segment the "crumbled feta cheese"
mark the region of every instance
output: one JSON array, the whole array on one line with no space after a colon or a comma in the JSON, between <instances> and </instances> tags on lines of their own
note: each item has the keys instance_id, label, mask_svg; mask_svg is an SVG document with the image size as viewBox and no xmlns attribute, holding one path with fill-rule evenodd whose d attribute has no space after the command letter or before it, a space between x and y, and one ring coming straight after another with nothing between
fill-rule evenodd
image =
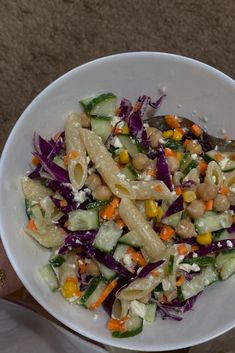
<instances>
[{"instance_id":1,"label":"crumbled feta cheese","mask_svg":"<svg viewBox=\"0 0 235 353\"><path fill-rule=\"evenodd\" d=\"M70 247L69 245L68 250L71 251L72 249L71 245Z\"/></svg>"},{"instance_id":2,"label":"crumbled feta cheese","mask_svg":"<svg viewBox=\"0 0 235 353\"><path fill-rule=\"evenodd\" d=\"M74 198L75 201L81 203L83 203L86 199L86 193L82 190L77 192L73 192Z\"/></svg>"},{"instance_id":3,"label":"crumbled feta cheese","mask_svg":"<svg viewBox=\"0 0 235 353\"><path fill-rule=\"evenodd\" d=\"M141 177L142 180L147 181L148 181L152 179L151 175L147 174L144 172Z\"/></svg>"},{"instance_id":4,"label":"crumbled feta cheese","mask_svg":"<svg viewBox=\"0 0 235 353\"><path fill-rule=\"evenodd\" d=\"M119 179L124 180L126 179L126 176L124 174L120 173L118 173L117 176Z\"/></svg>"},{"instance_id":5,"label":"crumbled feta cheese","mask_svg":"<svg viewBox=\"0 0 235 353\"><path fill-rule=\"evenodd\" d=\"M226 243L227 247L228 247L232 248L233 246L233 244L231 240L227 240Z\"/></svg>"},{"instance_id":6,"label":"crumbled feta cheese","mask_svg":"<svg viewBox=\"0 0 235 353\"><path fill-rule=\"evenodd\" d=\"M166 93L167 89L167 87L165 86L163 86L159 88L159 93L162 94Z\"/></svg>"},{"instance_id":7,"label":"crumbled feta cheese","mask_svg":"<svg viewBox=\"0 0 235 353\"><path fill-rule=\"evenodd\" d=\"M194 272L198 272L200 271L200 267L196 264L180 264L179 267L179 269L184 270L182 271L188 272L188 273L192 271Z\"/></svg>"},{"instance_id":8,"label":"crumbled feta cheese","mask_svg":"<svg viewBox=\"0 0 235 353\"><path fill-rule=\"evenodd\" d=\"M216 152L218 149L218 145L216 145L214 149Z\"/></svg>"},{"instance_id":9,"label":"crumbled feta cheese","mask_svg":"<svg viewBox=\"0 0 235 353\"><path fill-rule=\"evenodd\" d=\"M88 164L89 164L91 160L89 156L86 157L87 163Z\"/></svg>"},{"instance_id":10,"label":"crumbled feta cheese","mask_svg":"<svg viewBox=\"0 0 235 353\"><path fill-rule=\"evenodd\" d=\"M227 163L228 163L229 159L230 158L225 157L227 158L223 158L219 163L220 166L223 170L225 168Z\"/></svg>"},{"instance_id":11,"label":"crumbled feta cheese","mask_svg":"<svg viewBox=\"0 0 235 353\"><path fill-rule=\"evenodd\" d=\"M98 319L98 315L97 314L93 314L93 319L96 320Z\"/></svg>"},{"instance_id":12,"label":"crumbled feta cheese","mask_svg":"<svg viewBox=\"0 0 235 353\"><path fill-rule=\"evenodd\" d=\"M88 168L88 175L90 175L94 173L95 173L96 170L94 166L90 168Z\"/></svg>"},{"instance_id":13,"label":"crumbled feta cheese","mask_svg":"<svg viewBox=\"0 0 235 353\"><path fill-rule=\"evenodd\" d=\"M235 193L235 186L232 186L228 189L233 193Z\"/></svg>"},{"instance_id":14,"label":"crumbled feta cheese","mask_svg":"<svg viewBox=\"0 0 235 353\"><path fill-rule=\"evenodd\" d=\"M148 128L149 126L149 124L147 123L145 123L143 124L144 128Z\"/></svg>"},{"instance_id":15,"label":"crumbled feta cheese","mask_svg":"<svg viewBox=\"0 0 235 353\"><path fill-rule=\"evenodd\" d=\"M197 154L192 154L191 157L194 161L195 160L197 159Z\"/></svg>"},{"instance_id":16,"label":"crumbled feta cheese","mask_svg":"<svg viewBox=\"0 0 235 353\"><path fill-rule=\"evenodd\" d=\"M123 146L123 145L120 140L117 136L115 136L112 142L112 145L116 148L122 148Z\"/></svg>"},{"instance_id":17,"label":"crumbled feta cheese","mask_svg":"<svg viewBox=\"0 0 235 353\"><path fill-rule=\"evenodd\" d=\"M195 258L199 257L198 256L198 254L197 253L193 253L192 257Z\"/></svg>"},{"instance_id":18,"label":"crumbled feta cheese","mask_svg":"<svg viewBox=\"0 0 235 353\"><path fill-rule=\"evenodd\" d=\"M172 286L171 287L171 282L166 278L165 277L162 281L162 286L164 291L166 291L170 290Z\"/></svg>"},{"instance_id":19,"label":"crumbled feta cheese","mask_svg":"<svg viewBox=\"0 0 235 353\"><path fill-rule=\"evenodd\" d=\"M159 139L159 142L163 144L165 144L167 141L164 139Z\"/></svg>"},{"instance_id":20,"label":"crumbled feta cheese","mask_svg":"<svg viewBox=\"0 0 235 353\"><path fill-rule=\"evenodd\" d=\"M136 300L132 300L130 304L130 308L131 316L133 315L134 316L138 316L142 318L144 318L146 314L146 308L145 304L140 302Z\"/></svg>"}]
</instances>

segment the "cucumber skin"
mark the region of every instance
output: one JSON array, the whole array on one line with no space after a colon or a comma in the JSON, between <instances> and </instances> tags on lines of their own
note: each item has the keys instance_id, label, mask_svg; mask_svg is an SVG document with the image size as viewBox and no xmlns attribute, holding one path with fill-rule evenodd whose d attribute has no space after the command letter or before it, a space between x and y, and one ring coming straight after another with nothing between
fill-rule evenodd
<instances>
[{"instance_id":1,"label":"cucumber skin","mask_svg":"<svg viewBox=\"0 0 235 353\"><path fill-rule=\"evenodd\" d=\"M102 278L103 277L97 277L93 278L91 283L87 289L86 290L84 294L80 299L80 303L84 305L87 300L95 290L97 287Z\"/></svg>"},{"instance_id":2,"label":"cucumber skin","mask_svg":"<svg viewBox=\"0 0 235 353\"><path fill-rule=\"evenodd\" d=\"M109 204L110 202L110 200L99 200L101 201L97 201L87 204L86 207L87 210L94 209L100 209Z\"/></svg>"},{"instance_id":3,"label":"cucumber skin","mask_svg":"<svg viewBox=\"0 0 235 353\"><path fill-rule=\"evenodd\" d=\"M100 95L96 97L95 97L84 107L84 111L89 114L90 113L91 113L95 106L105 100L113 98L113 99L117 97L112 93L104 93Z\"/></svg>"},{"instance_id":4,"label":"cucumber skin","mask_svg":"<svg viewBox=\"0 0 235 353\"><path fill-rule=\"evenodd\" d=\"M133 330L129 331L122 332L116 331L112 332L112 337L115 338L126 338L131 337L137 335L142 332L143 328L143 321L142 319L141 325L137 328Z\"/></svg>"}]
</instances>

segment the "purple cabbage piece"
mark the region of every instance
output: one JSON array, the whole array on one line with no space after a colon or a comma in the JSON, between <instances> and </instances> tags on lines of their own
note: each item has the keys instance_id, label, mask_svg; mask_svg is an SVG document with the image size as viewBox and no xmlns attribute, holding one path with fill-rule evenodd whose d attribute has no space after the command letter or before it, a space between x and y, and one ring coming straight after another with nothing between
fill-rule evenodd
<instances>
[{"instance_id":1,"label":"purple cabbage piece","mask_svg":"<svg viewBox=\"0 0 235 353\"><path fill-rule=\"evenodd\" d=\"M41 164L38 164L34 170L28 174L28 177L32 179L37 179L41 177L40 172L42 167Z\"/></svg>"},{"instance_id":2,"label":"purple cabbage piece","mask_svg":"<svg viewBox=\"0 0 235 353\"><path fill-rule=\"evenodd\" d=\"M152 227L153 229L156 233L160 233L161 232L161 228L154 223Z\"/></svg>"},{"instance_id":3,"label":"purple cabbage piece","mask_svg":"<svg viewBox=\"0 0 235 353\"><path fill-rule=\"evenodd\" d=\"M118 116L122 118L123 119L127 119L131 112L133 107L132 106L131 102L127 99L122 99L121 104L120 102L119 112Z\"/></svg>"},{"instance_id":4,"label":"purple cabbage piece","mask_svg":"<svg viewBox=\"0 0 235 353\"><path fill-rule=\"evenodd\" d=\"M183 197L181 194L169 207L165 213L163 217L163 218L168 217L183 210L184 209L183 202L184 202Z\"/></svg>"},{"instance_id":5,"label":"purple cabbage piece","mask_svg":"<svg viewBox=\"0 0 235 353\"><path fill-rule=\"evenodd\" d=\"M198 297L201 293L201 292L188 299L187 300L182 302L178 298L174 299L171 303L163 304L161 304L163 307L169 310L175 310L175 311L184 313L193 309L193 307Z\"/></svg>"},{"instance_id":6,"label":"purple cabbage piece","mask_svg":"<svg viewBox=\"0 0 235 353\"><path fill-rule=\"evenodd\" d=\"M68 171L51 161L46 157L38 153L32 153L37 157L38 157L41 163L43 168L56 180L62 183L70 183Z\"/></svg>"},{"instance_id":7,"label":"purple cabbage piece","mask_svg":"<svg viewBox=\"0 0 235 353\"><path fill-rule=\"evenodd\" d=\"M74 196L70 187L63 184L56 180L51 180L47 179L46 182L47 186L53 190L54 192L58 192L69 204L74 204L75 210L76 208L76 203L74 199Z\"/></svg>"},{"instance_id":8,"label":"purple cabbage piece","mask_svg":"<svg viewBox=\"0 0 235 353\"><path fill-rule=\"evenodd\" d=\"M66 221L67 223L68 219L68 215L64 214L57 222L62 229L66 231L64 232L71 232L69 231L68 230L64 225Z\"/></svg>"},{"instance_id":9,"label":"purple cabbage piece","mask_svg":"<svg viewBox=\"0 0 235 353\"><path fill-rule=\"evenodd\" d=\"M81 245L92 244L92 243L94 240L98 231L96 230L86 230L88 231L84 231L70 232L66 238L65 239L64 244L60 247L59 252L59 254L63 254L70 250L75 249L81 246Z\"/></svg>"},{"instance_id":10,"label":"purple cabbage piece","mask_svg":"<svg viewBox=\"0 0 235 353\"><path fill-rule=\"evenodd\" d=\"M166 94L163 94L156 102L152 102L150 98L149 104L152 108L157 109L160 107L164 98L165 96L166 98Z\"/></svg>"},{"instance_id":11,"label":"purple cabbage piece","mask_svg":"<svg viewBox=\"0 0 235 353\"><path fill-rule=\"evenodd\" d=\"M195 237L190 237L192 238L187 238L183 239L181 238L176 241L177 244L179 244L183 243L192 245L197 244Z\"/></svg>"},{"instance_id":12,"label":"purple cabbage piece","mask_svg":"<svg viewBox=\"0 0 235 353\"><path fill-rule=\"evenodd\" d=\"M133 276L133 274L124 267L121 263L114 259L114 257L110 254L106 253L94 248L92 245L88 244L82 247L88 256L92 258L95 258L96 260L117 273L121 276L128 278L134 277Z\"/></svg>"},{"instance_id":13,"label":"purple cabbage piece","mask_svg":"<svg viewBox=\"0 0 235 353\"><path fill-rule=\"evenodd\" d=\"M187 180L189 181L185 181L180 185L179 186L184 189L189 188L197 184L196 182L192 180Z\"/></svg>"},{"instance_id":14,"label":"purple cabbage piece","mask_svg":"<svg viewBox=\"0 0 235 353\"><path fill-rule=\"evenodd\" d=\"M48 159L52 160L54 157L60 153L64 145L64 141L63 138L59 137L55 143L55 144L52 149L48 156Z\"/></svg>"},{"instance_id":15,"label":"purple cabbage piece","mask_svg":"<svg viewBox=\"0 0 235 353\"><path fill-rule=\"evenodd\" d=\"M181 321L182 319L183 318L179 316L174 314L173 312L172 314L172 308L166 307L168 306L161 304L158 300L157 303L157 309L160 313L162 317L162 319L167 319L165 318L171 319L177 321Z\"/></svg>"},{"instance_id":16,"label":"purple cabbage piece","mask_svg":"<svg viewBox=\"0 0 235 353\"><path fill-rule=\"evenodd\" d=\"M33 140L33 144L36 151L36 152L45 157L47 157L49 155L53 148L53 145L52 145L44 139L38 134L35 132L34 131Z\"/></svg>"},{"instance_id":17,"label":"purple cabbage piece","mask_svg":"<svg viewBox=\"0 0 235 353\"><path fill-rule=\"evenodd\" d=\"M169 189L171 191L173 191L173 187L171 179L171 177L168 164L167 162L163 148L161 144L159 144L157 150L157 160L156 164L157 172L157 177L158 179L163 181Z\"/></svg>"},{"instance_id":18,"label":"purple cabbage piece","mask_svg":"<svg viewBox=\"0 0 235 353\"><path fill-rule=\"evenodd\" d=\"M150 272L164 263L164 260L161 260L156 262L150 263L149 262L146 266L145 265L142 269L138 274L137 277L139 278L143 278L147 276Z\"/></svg>"},{"instance_id":19,"label":"purple cabbage piece","mask_svg":"<svg viewBox=\"0 0 235 353\"><path fill-rule=\"evenodd\" d=\"M229 209L235 212L235 205L231 205Z\"/></svg>"},{"instance_id":20,"label":"purple cabbage piece","mask_svg":"<svg viewBox=\"0 0 235 353\"><path fill-rule=\"evenodd\" d=\"M228 232L228 233L232 234L230 233L235 233L235 225L232 226L226 229Z\"/></svg>"},{"instance_id":21,"label":"purple cabbage piece","mask_svg":"<svg viewBox=\"0 0 235 353\"><path fill-rule=\"evenodd\" d=\"M53 197L51 195L51 199L56 207L61 211L66 214L67 214L72 211L76 210L76 205L75 203L69 204L66 206L61 206L60 201L61 203L61 200Z\"/></svg>"},{"instance_id":22,"label":"purple cabbage piece","mask_svg":"<svg viewBox=\"0 0 235 353\"><path fill-rule=\"evenodd\" d=\"M204 246L195 251L194 253L198 254L198 256L204 256L208 254L224 250L230 250L235 248L235 239L223 239L225 240L216 241L211 244L212 245ZM193 253L194 252L192 252L188 254L187 257L192 257Z\"/></svg>"}]
</instances>

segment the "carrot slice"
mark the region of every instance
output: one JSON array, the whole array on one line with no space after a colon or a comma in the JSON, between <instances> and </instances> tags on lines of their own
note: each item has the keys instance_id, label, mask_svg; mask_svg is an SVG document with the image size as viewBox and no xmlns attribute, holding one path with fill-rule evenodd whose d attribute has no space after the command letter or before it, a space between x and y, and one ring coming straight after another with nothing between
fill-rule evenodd
<instances>
[{"instance_id":1,"label":"carrot slice","mask_svg":"<svg viewBox=\"0 0 235 353\"><path fill-rule=\"evenodd\" d=\"M180 122L177 116L173 115L167 115L164 117L165 121L170 128L172 129L176 128L180 128Z\"/></svg>"},{"instance_id":2,"label":"carrot slice","mask_svg":"<svg viewBox=\"0 0 235 353\"><path fill-rule=\"evenodd\" d=\"M181 275L177 280L176 282L176 286L178 287L182 286L185 281L185 276Z\"/></svg>"},{"instance_id":3,"label":"carrot slice","mask_svg":"<svg viewBox=\"0 0 235 353\"><path fill-rule=\"evenodd\" d=\"M189 144L191 140L190 139L186 139L183 144L183 147L186 148L188 144Z\"/></svg>"},{"instance_id":4,"label":"carrot slice","mask_svg":"<svg viewBox=\"0 0 235 353\"><path fill-rule=\"evenodd\" d=\"M79 153L75 150L71 150L68 154L68 160L74 160L78 158L79 157Z\"/></svg>"},{"instance_id":5,"label":"carrot slice","mask_svg":"<svg viewBox=\"0 0 235 353\"><path fill-rule=\"evenodd\" d=\"M173 229L170 227L166 225L164 225L161 230L160 234L160 238L163 240L165 240L165 241L170 239L174 234L175 233L174 229Z\"/></svg>"},{"instance_id":6,"label":"carrot slice","mask_svg":"<svg viewBox=\"0 0 235 353\"><path fill-rule=\"evenodd\" d=\"M187 254L188 250L186 245L182 243L183 244L180 244L177 248L177 250L180 255L184 255Z\"/></svg>"},{"instance_id":7,"label":"carrot slice","mask_svg":"<svg viewBox=\"0 0 235 353\"><path fill-rule=\"evenodd\" d=\"M218 152L218 153L215 154L214 157L216 161L220 161L224 159L224 158L222 154Z\"/></svg>"},{"instance_id":8,"label":"carrot slice","mask_svg":"<svg viewBox=\"0 0 235 353\"><path fill-rule=\"evenodd\" d=\"M123 332L125 331L124 322L121 320L113 319L113 318L109 320L107 326L108 330L112 331L116 331Z\"/></svg>"},{"instance_id":9,"label":"carrot slice","mask_svg":"<svg viewBox=\"0 0 235 353\"><path fill-rule=\"evenodd\" d=\"M40 161L38 157L34 156L33 155L31 162L34 166L36 166L40 164Z\"/></svg>"},{"instance_id":10,"label":"carrot slice","mask_svg":"<svg viewBox=\"0 0 235 353\"><path fill-rule=\"evenodd\" d=\"M224 185L221 185L220 190L219 188L219 193L223 195L228 195L229 191L229 188Z\"/></svg>"},{"instance_id":11,"label":"carrot slice","mask_svg":"<svg viewBox=\"0 0 235 353\"><path fill-rule=\"evenodd\" d=\"M109 283L102 293L101 295L96 302L91 305L89 309L94 310L95 310L101 305L111 292L116 286L117 285L117 281L115 278L113 281Z\"/></svg>"},{"instance_id":12,"label":"carrot slice","mask_svg":"<svg viewBox=\"0 0 235 353\"><path fill-rule=\"evenodd\" d=\"M181 195L182 194L182 190L180 186L176 186L178 187L175 187L175 191L177 196Z\"/></svg>"},{"instance_id":13,"label":"carrot slice","mask_svg":"<svg viewBox=\"0 0 235 353\"><path fill-rule=\"evenodd\" d=\"M65 200L61 200L60 203L61 208L62 207L66 207L68 204L69 203Z\"/></svg>"},{"instance_id":14,"label":"carrot slice","mask_svg":"<svg viewBox=\"0 0 235 353\"><path fill-rule=\"evenodd\" d=\"M158 184L157 183L154 187L154 190L158 192L162 192L163 190L162 186Z\"/></svg>"},{"instance_id":15,"label":"carrot slice","mask_svg":"<svg viewBox=\"0 0 235 353\"><path fill-rule=\"evenodd\" d=\"M166 157L175 156L176 154L174 150L173 152L173 150L169 148L165 148L164 151Z\"/></svg>"},{"instance_id":16,"label":"carrot slice","mask_svg":"<svg viewBox=\"0 0 235 353\"><path fill-rule=\"evenodd\" d=\"M191 126L191 131L194 135L198 137L202 135L203 131L202 130L198 125L194 124Z\"/></svg>"},{"instance_id":17,"label":"carrot slice","mask_svg":"<svg viewBox=\"0 0 235 353\"><path fill-rule=\"evenodd\" d=\"M208 166L209 165L205 162L203 161L199 163L198 166L198 167L200 174L204 175L206 173Z\"/></svg>"},{"instance_id":18,"label":"carrot slice","mask_svg":"<svg viewBox=\"0 0 235 353\"><path fill-rule=\"evenodd\" d=\"M213 200L208 200L203 203L205 203L205 207L207 211L209 211L213 209Z\"/></svg>"},{"instance_id":19,"label":"carrot slice","mask_svg":"<svg viewBox=\"0 0 235 353\"><path fill-rule=\"evenodd\" d=\"M30 219L27 225L27 228L35 232L38 232L38 230L34 220L32 219Z\"/></svg>"}]
</instances>

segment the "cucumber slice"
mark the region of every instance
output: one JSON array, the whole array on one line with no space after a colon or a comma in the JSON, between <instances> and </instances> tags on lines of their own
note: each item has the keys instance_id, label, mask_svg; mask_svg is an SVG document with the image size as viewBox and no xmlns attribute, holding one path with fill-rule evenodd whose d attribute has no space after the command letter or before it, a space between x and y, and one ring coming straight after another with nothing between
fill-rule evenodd
<instances>
[{"instance_id":1,"label":"cucumber slice","mask_svg":"<svg viewBox=\"0 0 235 353\"><path fill-rule=\"evenodd\" d=\"M129 135L125 134L119 134L117 135L122 144L128 152L132 158L138 153L142 152L143 151L139 143L134 138Z\"/></svg>"},{"instance_id":2,"label":"cucumber slice","mask_svg":"<svg viewBox=\"0 0 235 353\"><path fill-rule=\"evenodd\" d=\"M122 233L122 229L118 228L115 222L111 220L111 221L104 222L100 227L98 232L93 243L93 246L98 249L102 251L109 252L113 250L117 243Z\"/></svg>"},{"instance_id":3,"label":"cucumber slice","mask_svg":"<svg viewBox=\"0 0 235 353\"><path fill-rule=\"evenodd\" d=\"M85 109L90 102L95 98L93 97L88 97L90 98L86 98L79 101L79 102L82 106L84 109L85 111Z\"/></svg>"},{"instance_id":4,"label":"cucumber slice","mask_svg":"<svg viewBox=\"0 0 235 353\"><path fill-rule=\"evenodd\" d=\"M95 116L91 117L91 130L101 137L104 143L106 141L111 132L112 127L111 126L111 118L107 117L93 117Z\"/></svg>"},{"instance_id":5,"label":"cucumber slice","mask_svg":"<svg viewBox=\"0 0 235 353\"><path fill-rule=\"evenodd\" d=\"M114 114L117 98L113 93L104 93L89 100L91 101L83 100L79 102L84 106L84 111L89 114L91 115L102 116L113 116Z\"/></svg>"},{"instance_id":6,"label":"cucumber slice","mask_svg":"<svg viewBox=\"0 0 235 353\"><path fill-rule=\"evenodd\" d=\"M214 157L217 152L218 154L218 151L213 150L206 152L204 155L204 160L208 163L210 163L212 161L216 161L216 159Z\"/></svg>"},{"instance_id":7,"label":"cucumber slice","mask_svg":"<svg viewBox=\"0 0 235 353\"><path fill-rule=\"evenodd\" d=\"M196 264L201 267L201 266L205 266L212 265L215 263L215 258L212 256L199 256L201 257L191 258L186 258L182 261L182 265L183 263L193 265L191 264Z\"/></svg>"},{"instance_id":8,"label":"cucumber slice","mask_svg":"<svg viewBox=\"0 0 235 353\"><path fill-rule=\"evenodd\" d=\"M176 227L180 221L181 220L182 212L183 211L176 213L168 217L162 219L161 222L164 224L168 225L172 227Z\"/></svg>"},{"instance_id":9,"label":"cucumber slice","mask_svg":"<svg viewBox=\"0 0 235 353\"><path fill-rule=\"evenodd\" d=\"M216 270L213 266L208 266L202 270L200 274L196 275L191 281L185 281L183 285L181 287L181 299L185 300L197 294L203 290L206 287L218 280L218 274Z\"/></svg>"},{"instance_id":10,"label":"cucumber slice","mask_svg":"<svg viewBox=\"0 0 235 353\"><path fill-rule=\"evenodd\" d=\"M218 154L218 151L212 150L205 153L204 157L205 161L209 163L209 162L214 161L218 163L221 168L222 171L226 173L227 172L229 172L235 170L235 161L231 160L230 161L229 155L231 154L227 153L223 153L219 152L223 157L224 158L220 161L218 161L215 157L216 154Z\"/></svg>"},{"instance_id":11,"label":"cucumber slice","mask_svg":"<svg viewBox=\"0 0 235 353\"><path fill-rule=\"evenodd\" d=\"M131 231L125 234L121 237L120 237L118 242L122 244L126 244L131 246L139 248L143 246L143 245L139 236L135 231Z\"/></svg>"},{"instance_id":12,"label":"cucumber slice","mask_svg":"<svg viewBox=\"0 0 235 353\"><path fill-rule=\"evenodd\" d=\"M228 278L234 273L235 273L235 251L231 250L227 251L229 252L223 253L221 252L216 258L216 266L218 270L219 274L219 276L222 280L226 280Z\"/></svg>"},{"instance_id":13,"label":"cucumber slice","mask_svg":"<svg viewBox=\"0 0 235 353\"><path fill-rule=\"evenodd\" d=\"M89 209L94 209L98 210L102 208L111 202L109 201L111 200L99 200L101 201L97 201L87 204L86 207L89 211Z\"/></svg>"},{"instance_id":14,"label":"cucumber slice","mask_svg":"<svg viewBox=\"0 0 235 353\"><path fill-rule=\"evenodd\" d=\"M99 227L99 215L97 209L92 209L88 210L79 210L73 211L69 213L68 224L68 229L72 231L83 230L98 229Z\"/></svg>"},{"instance_id":15,"label":"cucumber slice","mask_svg":"<svg viewBox=\"0 0 235 353\"><path fill-rule=\"evenodd\" d=\"M133 181L134 180L138 179L139 175L139 174L136 169L131 166L133 165L128 164L122 169L121 169L120 173L125 175L126 179L129 180Z\"/></svg>"},{"instance_id":16,"label":"cucumber slice","mask_svg":"<svg viewBox=\"0 0 235 353\"><path fill-rule=\"evenodd\" d=\"M97 265L98 266L101 273L104 278L109 281L113 279L117 276L117 273L109 269L109 268L102 264L97 261L95 261Z\"/></svg>"},{"instance_id":17,"label":"cucumber slice","mask_svg":"<svg viewBox=\"0 0 235 353\"><path fill-rule=\"evenodd\" d=\"M25 209L27 216L29 220L32 218L32 211L31 209L33 205L32 201L31 201L27 199L25 199Z\"/></svg>"},{"instance_id":18,"label":"cucumber slice","mask_svg":"<svg viewBox=\"0 0 235 353\"><path fill-rule=\"evenodd\" d=\"M214 240L222 240L227 239L231 236L227 231L226 229L221 229L212 233L213 239Z\"/></svg>"},{"instance_id":19,"label":"cucumber slice","mask_svg":"<svg viewBox=\"0 0 235 353\"><path fill-rule=\"evenodd\" d=\"M146 304L146 311L145 315L144 320L148 322L153 322L155 321L157 306L158 305L154 302L150 302Z\"/></svg>"},{"instance_id":20,"label":"cucumber slice","mask_svg":"<svg viewBox=\"0 0 235 353\"><path fill-rule=\"evenodd\" d=\"M192 169L197 167L198 162L192 158L189 152L186 152L180 163L180 171L185 175L187 175Z\"/></svg>"},{"instance_id":21,"label":"cucumber slice","mask_svg":"<svg viewBox=\"0 0 235 353\"><path fill-rule=\"evenodd\" d=\"M66 261L64 257L62 256L58 256L60 255L56 256L49 260L50 264L54 267L59 267Z\"/></svg>"},{"instance_id":22,"label":"cucumber slice","mask_svg":"<svg viewBox=\"0 0 235 353\"><path fill-rule=\"evenodd\" d=\"M103 277L95 277L97 278L93 278L89 286L86 290L82 297L81 297L79 301L81 304L85 304L86 302L96 289L99 283L101 282L102 278Z\"/></svg>"},{"instance_id":23,"label":"cucumber slice","mask_svg":"<svg viewBox=\"0 0 235 353\"><path fill-rule=\"evenodd\" d=\"M99 298L103 292L107 285L104 279L103 278L99 278L99 280L96 286L92 292L91 294L89 291L87 295L90 294L87 298L84 303L85 307L90 308ZM92 288L89 287L87 290L88 290L90 289L90 292ZM84 293L86 294L87 291Z\"/></svg>"},{"instance_id":24,"label":"cucumber slice","mask_svg":"<svg viewBox=\"0 0 235 353\"><path fill-rule=\"evenodd\" d=\"M112 337L117 338L126 338L134 336L142 332L143 328L143 319L137 316L129 319L124 322L124 327L125 331L123 332L115 331L112 333Z\"/></svg>"},{"instance_id":25,"label":"cucumber slice","mask_svg":"<svg viewBox=\"0 0 235 353\"><path fill-rule=\"evenodd\" d=\"M116 261L121 262L126 254L128 249L129 249L129 246L127 245L122 244L118 244L113 255L113 256Z\"/></svg>"},{"instance_id":26,"label":"cucumber slice","mask_svg":"<svg viewBox=\"0 0 235 353\"><path fill-rule=\"evenodd\" d=\"M168 263L168 265L167 269L168 275L172 275L173 274L174 262L175 257L174 255L170 255Z\"/></svg>"},{"instance_id":27,"label":"cucumber slice","mask_svg":"<svg viewBox=\"0 0 235 353\"><path fill-rule=\"evenodd\" d=\"M42 278L47 285L49 289L53 292L54 292L59 288L59 284L58 279L55 272L53 268L50 264L49 264L42 266L39 270L39 272Z\"/></svg>"},{"instance_id":28,"label":"cucumber slice","mask_svg":"<svg viewBox=\"0 0 235 353\"><path fill-rule=\"evenodd\" d=\"M233 222L231 214L227 213L226 215L225 213L219 214L212 212L207 212L200 218L195 221L195 226L199 234L202 234L208 232L212 232L217 231L224 228L229 228L232 224Z\"/></svg>"}]
</instances>

